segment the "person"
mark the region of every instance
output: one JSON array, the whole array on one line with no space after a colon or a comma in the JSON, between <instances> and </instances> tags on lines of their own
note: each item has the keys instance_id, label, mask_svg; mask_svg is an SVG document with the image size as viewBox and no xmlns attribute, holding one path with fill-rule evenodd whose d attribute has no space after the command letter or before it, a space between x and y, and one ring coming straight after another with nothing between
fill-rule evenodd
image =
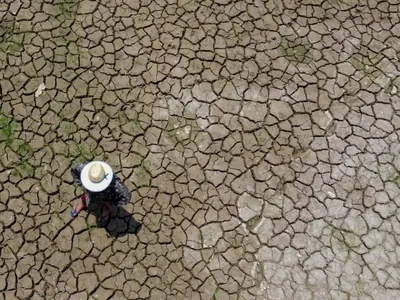
<instances>
[{"instance_id":1,"label":"person","mask_svg":"<svg viewBox=\"0 0 400 300\"><path fill-rule=\"evenodd\" d=\"M127 204L131 199L131 194L127 188L118 177L114 175L113 171L110 165L102 161L95 161L87 163L79 163L72 167L71 171L74 182L83 188L84 192L76 205L71 209L71 217L74 218L83 210L87 209L90 202L94 203L98 203L102 205L102 213L99 222L100 226L105 226L109 220L110 214L111 206L121 206Z\"/></svg>"}]
</instances>

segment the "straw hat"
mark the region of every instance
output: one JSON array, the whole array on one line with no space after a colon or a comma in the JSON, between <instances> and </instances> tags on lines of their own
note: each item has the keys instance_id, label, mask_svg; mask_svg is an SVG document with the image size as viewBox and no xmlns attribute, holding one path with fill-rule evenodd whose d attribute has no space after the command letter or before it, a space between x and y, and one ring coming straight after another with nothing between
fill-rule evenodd
<instances>
[{"instance_id":1,"label":"straw hat","mask_svg":"<svg viewBox=\"0 0 400 300\"><path fill-rule=\"evenodd\" d=\"M110 184L113 178L113 171L111 167L107 163L100 161L94 161L87 164L82 170L80 177L83 186L88 190L92 192L100 192L105 190Z\"/></svg>"}]
</instances>

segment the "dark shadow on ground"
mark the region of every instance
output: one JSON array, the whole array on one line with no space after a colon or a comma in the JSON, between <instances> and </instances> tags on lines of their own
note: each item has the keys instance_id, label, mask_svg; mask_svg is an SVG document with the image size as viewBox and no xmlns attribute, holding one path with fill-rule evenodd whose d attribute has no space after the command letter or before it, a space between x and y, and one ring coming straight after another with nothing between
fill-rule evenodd
<instances>
[{"instance_id":1,"label":"dark shadow on ground","mask_svg":"<svg viewBox=\"0 0 400 300\"><path fill-rule=\"evenodd\" d=\"M136 221L132 215L132 214L127 211L122 207L113 207L111 210L111 215L107 225L105 226L99 223L100 218L102 210L102 206L98 204L90 204L88 208L88 213L93 214L96 218L96 222L98 227L104 227L110 237L111 236L117 238L124 236L128 234L138 234L141 228L142 224Z\"/></svg>"}]
</instances>

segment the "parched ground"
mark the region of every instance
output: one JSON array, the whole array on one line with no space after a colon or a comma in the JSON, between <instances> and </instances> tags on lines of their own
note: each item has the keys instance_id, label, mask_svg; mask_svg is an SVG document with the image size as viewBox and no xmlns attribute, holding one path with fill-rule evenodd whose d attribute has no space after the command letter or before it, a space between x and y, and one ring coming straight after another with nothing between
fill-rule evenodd
<instances>
[{"instance_id":1,"label":"parched ground","mask_svg":"<svg viewBox=\"0 0 400 300\"><path fill-rule=\"evenodd\" d=\"M52 299L313 300L381 300L400 299L400 78L400 5L398 0L177 0L3 0L0 4L0 292L0 299ZM96 228L95 215L84 213L72 221L69 210L82 191L73 184L69 169L73 163L95 159L107 160L132 192L132 203L116 211L107 229ZM137 233L137 222L143 225Z\"/></svg>"}]
</instances>

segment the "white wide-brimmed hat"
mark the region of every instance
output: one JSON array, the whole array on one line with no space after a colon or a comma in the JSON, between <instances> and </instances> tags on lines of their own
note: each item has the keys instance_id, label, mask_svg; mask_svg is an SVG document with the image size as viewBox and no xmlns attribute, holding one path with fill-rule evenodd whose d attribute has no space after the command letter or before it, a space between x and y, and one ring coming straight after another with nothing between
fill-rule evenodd
<instances>
[{"instance_id":1,"label":"white wide-brimmed hat","mask_svg":"<svg viewBox=\"0 0 400 300\"><path fill-rule=\"evenodd\" d=\"M92 192L100 192L105 190L109 186L112 181L113 177L113 171L111 167L107 163L100 161L94 161L87 164L82 170L80 177L83 186L88 190Z\"/></svg>"}]
</instances>

